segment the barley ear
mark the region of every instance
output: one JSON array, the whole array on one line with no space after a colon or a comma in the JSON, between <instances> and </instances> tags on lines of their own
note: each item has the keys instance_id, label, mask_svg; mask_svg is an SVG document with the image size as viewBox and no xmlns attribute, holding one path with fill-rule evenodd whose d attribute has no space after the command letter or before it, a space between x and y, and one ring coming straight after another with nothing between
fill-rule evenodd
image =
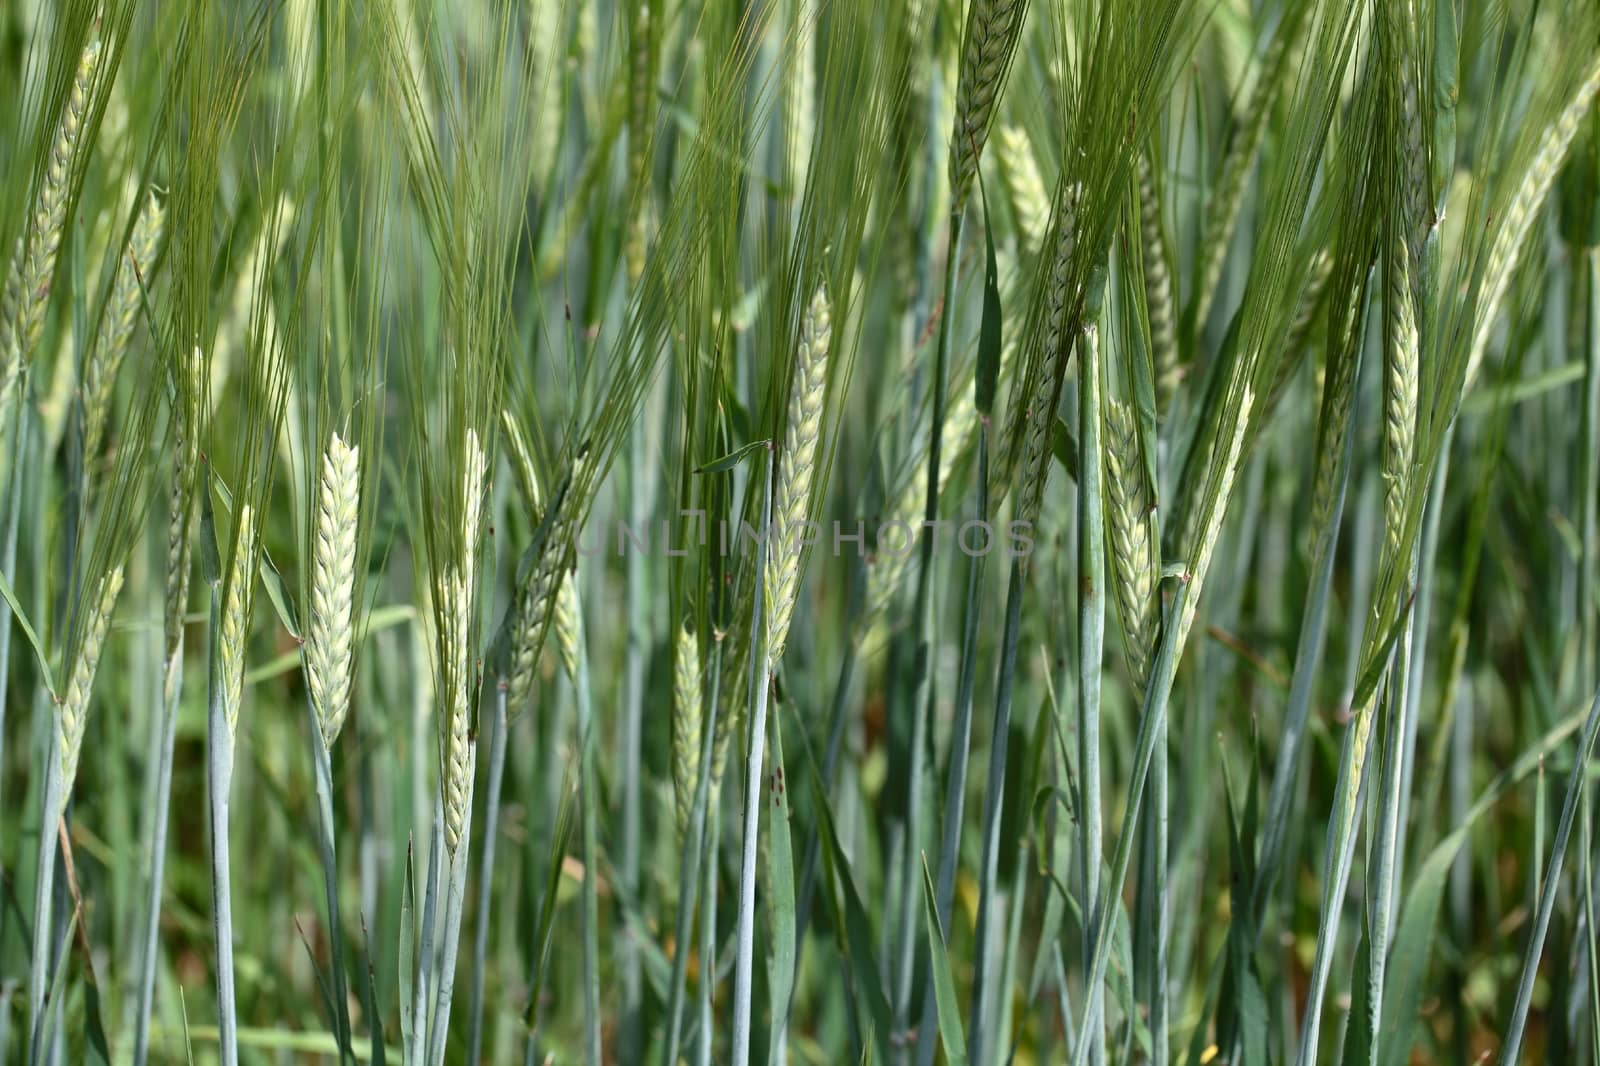
<instances>
[{"instance_id":1,"label":"barley ear","mask_svg":"<svg viewBox=\"0 0 1600 1066\"><path fill-rule=\"evenodd\" d=\"M1049 227L1050 203L1028 134L1023 129L1013 126L1000 126L996 132L996 152L1006 192L1016 219L1023 246L1030 252L1037 252L1043 243Z\"/></svg>"},{"instance_id":2,"label":"barley ear","mask_svg":"<svg viewBox=\"0 0 1600 1066\"><path fill-rule=\"evenodd\" d=\"M673 656L674 710L672 721L672 767L677 835L680 842L686 837L699 777L699 766L704 724L704 706L701 686L699 645L695 634L686 624L678 630Z\"/></svg>"},{"instance_id":3,"label":"barley ear","mask_svg":"<svg viewBox=\"0 0 1600 1066\"><path fill-rule=\"evenodd\" d=\"M325 745L331 749L343 725L349 703L354 640L354 595L359 514L359 447L347 445L337 433L332 434L324 455L319 479L312 548L311 615L306 654L310 690Z\"/></svg>"},{"instance_id":4,"label":"barley ear","mask_svg":"<svg viewBox=\"0 0 1600 1066\"><path fill-rule=\"evenodd\" d=\"M448 563L442 575L439 641L444 717L441 727L441 764L440 783L446 843L452 857L460 846L471 798L470 745L470 721L472 650L470 645L472 603L476 580L476 557L481 522L487 461L475 429L467 429L460 502L462 548L460 564Z\"/></svg>"},{"instance_id":5,"label":"barley ear","mask_svg":"<svg viewBox=\"0 0 1600 1066\"><path fill-rule=\"evenodd\" d=\"M42 331L56 263L64 233L67 208L81 135L88 115L90 92L103 54L100 40L91 40L82 57L52 143L34 207L29 218L25 242L19 241L16 258L6 285L3 317L0 321L0 403L6 399L18 381Z\"/></svg>"},{"instance_id":6,"label":"barley ear","mask_svg":"<svg viewBox=\"0 0 1600 1066\"><path fill-rule=\"evenodd\" d=\"M1391 555L1399 550L1417 422L1418 388L1418 335L1412 303L1412 292L1409 275L1409 255L1402 241L1389 255L1387 295L1387 337L1384 385L1384 456L1383 463L1386 549Z\"/></svg>"},{"instance_id":7,"label":"barley ear","mask_svg":"<svg viewBox=\"0 0 1600 1066\"><path fill-rule=\"evenodd\" d=\"M143 288L147 284L164 225L164 208L154 191L148 193L120 262L84 373L84 453L86 457L98 456L109 419L114 383L139 317Z\"/></svg>"},{"instance_id":8,"label":"barley ear","mask_svg":"<svg viewBox=\"0 0 1600 1066\"><path fill-rule=\"evenodd\" d=\"M952 214L959 214L965 205L987 137L995 103L1019 39L1026 8L1026 0L971 0L961 55L954 128L948 166Z\"/></svg>"},{"instance_id":9,"label":"barley ear","mask_svg":"<svg viewBox=\"0 0 1600 1066\"><path fill-rule=\"evenodd\" d=\"M114 606L123 584L123 568L117 567L101 577L88 621L84 628L73 667L60 708L59 727L63 777L62 797L70 794L77 769L85 732L90 699L98 665Z\"/></svg>"},{"instance_id":10,"label":"barley ear","mask_svg":"<svg viewBox=\"0 0 1600 1066\"><path fill-rule=\"evenodd\" d=\"M1219 476L1217 491L1203 508L1204 517L1194 544L1186 547L1186 560L1188 568L1188 592L1177 636L1177 653L1181 654L1199 607L1201 594L1223 524L1247 433L1253 401L1253 394L1247 387L1240 402L1233 431Z\"/></svg>"},{"instance_id":11,"label":"barley ear","mask_svg":"<svg viewBox=\"0 0 1600 1066\"><path fill-rule=\"evenodd\" d=\"M1152 352L1157 410L1165 412L1183 374L1177 345L1173 285L1160 201L1153 168L1148 153L1141 152L1137 157L1140 229L1143 277Z\"/></svg>"},{"instance_id":12,"label":"barley ear","mask_svg":"<svg viewBox=\"0 0 1600 1066\"><path fill-rule=\"evenodd\" d=\"M791 391L772 508L772 534L776 540L767 553L765 583L769 657L774 664L781 660L799 583L801 554L800 534L808 516L815 473L816 452L821 433L831 335L830 305L824 288L819 286L803 318L794 364Z\"/></svg>"},{"instance_id":13,"label":"barley ear","mask_svg":"<svg viewBox=\"0 0 1600 1066\"><path fill-rule=\"evenodd\" d=\"M1076 187L1065 187L1058 212L1054 257L1052 262L1042 363L1023 417L1022 461L1019 473L1019 497L1014 516L1020 521L1035 522L1039 516L1049 469L1051 438L1070 337L1067 300L1067 274L1075 244Z\"/></svg>"},{"instance_id":14,"label":"barley ear","mask_svg":"<svg viewBox=\"0 0 1600 1066\"><path fill-rule=\"evenodd\" d=\"M1105 509L1113 581L1129 664L1136 689L1142 692L1148 678L1158 619L1156 584L1159 562L1153 503L1140 455L1137 421L1129 404L1108 397L1104 409L1106 425L1104 449L1107 505Z\"/></svg>"},{"instance_id":15,"label":"barley ear","mask_svg":"<svg viewBox=\"0 0 1600 1066\"><path fill-rule=\"evenodd\" d=\"M1474 311L1473 330L1468 355L1465 386L1469 388L1474 381L1489 340L1499 306L1508 287L1537 211L1550 189L1582 122L1600 89L1600 58L1595 58L1587 68L1572 98L1542 135L1534 157L1504 212L1482 276L1480 295Z\"/></svg>"},{"instance_id":16,"label":"barley ear","mask_svg":"<svg viewBox=\"0 0 1600 1066\"><path fill-rule=\"evenodd\" d=\"M219 666L223 680L224 715L231 740L236 737L238 716L242 701L245 647L249 626L255 568L256 535L254 511L248 503L241 503L239 507L221 617L219 644Z\"/></svg>"}]
</instances>

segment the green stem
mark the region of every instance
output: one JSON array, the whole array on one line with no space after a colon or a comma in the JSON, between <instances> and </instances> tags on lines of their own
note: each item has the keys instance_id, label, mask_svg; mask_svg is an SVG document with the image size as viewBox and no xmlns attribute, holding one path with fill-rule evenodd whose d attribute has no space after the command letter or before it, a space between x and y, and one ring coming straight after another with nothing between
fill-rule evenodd
<instances>
[{"instance_id":1,"label":"green stem","mask_svg":"<svg viewBox=\"0 0 1600 1066\"><path fill-rule=\"evenodd\" d=\"M1080 844L1083 862L1084 965L1092 963L1100 935L1100 864L1103 851L1100 758L1100 709L1103 660L1105 560L1104 555L1101 473L1099 347L1092 332L1079 347L1082 353L1078 377L1080 455L1077 499L1078 547L1078 676L1080 796ZM1082 1033L1089 1046L1089 1061L1098 1065L1105 1061L1104 1026L1100 1011L1088 1015ZM1134 823L1126 822L1125 836Z\"/></svg>"},{"instance_id":2,"label":"green stem","mask_svg":"<svg viewBox=\"0 0 1600 1066\"><path fill-rule=\"evenodd\" d=\"M311 748L319 815L319 854L323 868L326 913L330 946L335 1032L341 1062L353 1059L347 985L343 956L342 931L338 902L338 871L333 818L333 786L330 754L324 741L319 718L314 703L308 698L307 705Z\"/></svg>"},{"instance_id":3,"label":"green stem","mask_svg":"<svg viewBox=\"0 0 1600 1066\"><path fill-rule=\"evenodd\" d=\"M147 861L148 873L145 906L145 921L141 934L141 958L136 996L135 1037L132 1062L137 1066L142 1066L147 1060L157 960L159 953L161 903L163 890L166 843L169 821L173 752L183 666L181 651L165 664L163 693L170 692L171 696L163 700L160 712L152 717L152 757L146 765L152 769L155 788Z\"/></svg>"},{"instance_id":4,"label":"green stem","mask_svg":"<svg viewBox=\"0 0 1600 1066\"><path fill-rule=\"evenodd\" d=\"M434 1012L429 1028L430 1036L428 1062L431 1066L444 1066L464 907L466 872L469 865L472 811L470 784L475 774L477 742L474 736L468 740L465 774L469 785L459 843L453 854L449 855L449 876L444 916L445 921L440 955Z\"/></svg>"},{"instance_id":5,"label":"green stem","mask_svg":"<svg viewBox=\"0 0 1600 1066\"><path fill-rule=\"evenodd\" d=\"M496 688L492 720L490 724L490 758L485 805L485 826L480 865L473 958L469 1025L468 1062L474 1064L480 1061L482 1042L483 993L493 895L493 872L496 854L500 803L507 744L507 688L503 681Z\"/></svg>"},{"instance_id":6,"label":"green stem","mask_svg":"<svg viewBox=\"0 0 1600 1066\"><path fill-rule=\"evenodd\" d=\"M237 1066L237 1024L235 1003L229 836L229 804L234 761L234 739L227 720L220 650L219 587L213 582L211 589L207 748L208 770L207 774L213 908L213 924L216 954L216 978L219 1051L223 1066Z\"/></svg>"}]
</instances>

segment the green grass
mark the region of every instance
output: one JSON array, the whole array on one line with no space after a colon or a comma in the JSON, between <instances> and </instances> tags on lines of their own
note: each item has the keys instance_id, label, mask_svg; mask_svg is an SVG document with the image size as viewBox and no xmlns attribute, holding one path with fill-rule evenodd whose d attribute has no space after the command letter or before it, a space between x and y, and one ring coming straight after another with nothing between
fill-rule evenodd
<instances>
[{"instance_id":1,"label":"green grass","mask_svg":"<svg viewBox=\"0 0 1600 1066\"><path fill-rule=\"evenodd\" d=\"M22 1062L1126 1063L1600 1062L1593 764L1600 692L1600 14L1581 0L1096 0L512 2L27 0L0 8L0 280L0 1060Z\"/></svg>"}]
</instances>

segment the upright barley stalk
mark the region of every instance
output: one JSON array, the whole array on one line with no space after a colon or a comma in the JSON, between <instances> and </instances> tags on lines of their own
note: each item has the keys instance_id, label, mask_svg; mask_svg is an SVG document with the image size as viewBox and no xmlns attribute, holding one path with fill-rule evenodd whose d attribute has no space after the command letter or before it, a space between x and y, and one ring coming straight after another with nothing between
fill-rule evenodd
<instances>
[{"instance_id":1,"label":"upright barley stalk","mask_svg":"<svg viewBox=\"0 0 1600 1066\"><path fill-rule=\"evenodd\" d=\"M336 1033L342 1057L352 1054L338 897L338 873L334 831L331 752L348 712L353 664L355 579L359 517L359 449L333 433L322 460L312 534L311 620L304 654L310 701L311 748L319 804L320 826L319 849L323 867Z\"/></svg>"},{"instance_id":2,"label":"upright barley stalk","mask_svg":"<svg viewBox=\"0 0 1600 1066\"><path fill-rule=\"evenodd\" d=\"M1103 449L1105 469L1106 533L1111 549L1111 569L1126 653L1135 691L1142 692L1147 680L1159 622L1156 589L1159 565L1153 498L1140 455L1137 421L1129 404L1108 396L1104 404L1106 436Z\"/></svg>"},{"instance_id":3,"label":"upright barley stalk","mask_svg":"<svg viewBox=\"0 0 1600 1066\"><path fill-rule=\"evenodd\" d=\"M800 580L802 547L798 536L810 510L817 446L820 440L831 338L831 310L825 289L819 286L802 318L783 439L774 480L769 466L769 497L762 527L771 531L759 564L764 571L761 583L764 620L752 626L753 657L750 661L750 695L754 703L747 765L733 1031L733 1062L748 1062L754 953L755 885L759 819L762 797L768 678L781 659Z\"/></svg>"},{"instance_id":4,"label":"upright barley stalk","mask_svg":"<svg viewBox=\"0 0 1600 1066\"><path fill-rule=\"evenodd\" d=\"M225 1066L237 1064L237 1022L235 1004L229 834L229 808L239 710L242 697L245 649L255 575L256 530L254 513L249 504L239 504L227 581L220 587L213 576L211 595L211 640L207 742L209 807L212 860L213 921L217 955L217 999L220 1055Z\"/></svg>"},{"instance_id":5,"label":"upright barley stalk","mask_svg":"<svg viewBox=\"0 0 1600 1066\"><path fill-rule=\"evenodd\" d=\"M444 564L440 577L439 628L442 711L440 734L440 796L444 845L445 907L435 999L428 1027L427 1058L428 1066L442 1066L445 1054L464 899L477 740L471 729L474 666L472 617L478 580L478 546L481 535L487 459L475 429L466 429L460 496L460 554Z\"/></svg>"}]
</instances>

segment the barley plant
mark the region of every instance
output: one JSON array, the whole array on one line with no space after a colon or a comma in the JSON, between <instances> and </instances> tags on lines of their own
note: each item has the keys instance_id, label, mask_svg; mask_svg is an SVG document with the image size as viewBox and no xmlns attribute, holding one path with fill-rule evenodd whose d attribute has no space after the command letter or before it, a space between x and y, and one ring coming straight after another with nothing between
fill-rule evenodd
<instances>
[{"instance_id":1,"label":"barley plant","mask_svg":"<svg viewBox=\"0 0 1600 1066\"><path fill-rule=\"evenodd\" d=\"M1227 1064L1600 1063L1600 844L1593 784L1600 711L1600 11L1591 0L233 0L20 0L0 6L0 1052L3 1063L551 1063Z\"/></svg>"}]
</instances>

